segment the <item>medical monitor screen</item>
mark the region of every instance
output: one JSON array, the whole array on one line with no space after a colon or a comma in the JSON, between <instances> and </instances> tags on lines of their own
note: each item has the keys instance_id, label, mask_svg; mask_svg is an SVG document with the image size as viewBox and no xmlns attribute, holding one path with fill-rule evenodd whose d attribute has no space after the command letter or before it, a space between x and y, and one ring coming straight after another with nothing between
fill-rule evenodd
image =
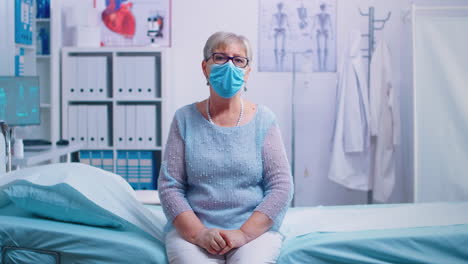
<instances>
[{"instance_id":1,"label":"medical monitor screen","mask_svg":"<svg viewBox=\"0 0 468 264\"><path fill-rule=\"evenodd\" d=\"M0 119L6 122L10 126L17 126L40 125L40 102L39 79L37 76L0 76Z\"/></svg>"}]
</instances>

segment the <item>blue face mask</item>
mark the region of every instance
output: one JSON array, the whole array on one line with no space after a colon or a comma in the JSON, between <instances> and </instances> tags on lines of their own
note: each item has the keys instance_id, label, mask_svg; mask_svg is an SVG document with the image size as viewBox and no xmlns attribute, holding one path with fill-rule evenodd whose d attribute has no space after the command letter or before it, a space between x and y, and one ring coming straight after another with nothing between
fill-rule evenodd
<instances>
[{"instance_id":1,"label":"blue face mask","mask_svg":"<svg viewBox=\"0 0 468 264\"><path fill-rule=\"evenodd\" d=\"M245 69L239 68L234 65L231 61L221 65L219 64L214 64L211 66L211 70L209 78L209 82L216 93L220 96L224 98L231 98L241 89L244 84Z\"/></svg>"}]
</instances>

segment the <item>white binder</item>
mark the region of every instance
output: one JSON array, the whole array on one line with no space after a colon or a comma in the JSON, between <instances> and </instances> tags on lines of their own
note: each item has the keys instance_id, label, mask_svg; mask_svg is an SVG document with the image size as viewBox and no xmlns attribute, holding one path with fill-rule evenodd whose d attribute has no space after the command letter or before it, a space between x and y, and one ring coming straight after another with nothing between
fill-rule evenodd
<instances>
[{"instance_id":1,"label":"white binder","mask_svg":"<svg viewBox=\"0 0 468 264\"><path fill-rule=\"evenodd\" d=\"M107 106L105 105L101 105L96 107L97 108L96 112L97 120L97 147L107 147L108 145L108 137L109 125L107 113Z\"/></svg>"},{"instance_id":2,"label":"white binder","mask_svg":"<svg viewBox=\"0 0 468 264\"><path fill-rule=\"evenodd\" d=\"M87 120L88 106L86 105L78 105L78 124L77 122L78 130L78 142L83 143L87 146L88 142L87 137L88 137L87 132L87 127L88 123Z\"/></svg>"},{"instance_id":3,"label":"white binder","mask_svg":"<svg viewBox=\"0 0 468 264\"><path fill-rule=\"evenodd\" d=\"M157 97L156 96L156 84L157 74L156 62L154 57L150 57L150 60L146 61L145 69L145 73L146 79L145 77L146 84L144 92L146 93L143 93L151 98Z\"/></svg>"},{"instance_id":4,"label":"white binder","mask_svg":"<svg viewBox=\"0 0 468 264\"><path fill-rule=\"evenodd\" d=\"M128 91L130 83L129 84L131 77L131 72L128 70L130 69L128 57L124 56L122 56L121 58L120 56L121 66L121 73L123 81L122 89L123 89L120 94L121 94L122 97L127 97L128 95Z\"/></svg>"},{"instance_id":5,"label":"white binder","mask_svg":"<svg viewBox=\"0 0 468 264\"><path fill-rule=\"evenodd\" d=\"M144 113L145 135L145 139L144 141L146 146L148 146L155 147L156 145L157 132L156 123L156 113L157 109L156 105L146 105L142 106L144 109Z\"/></svg>"},{"instance_id":6,"label":"white binder","mask_svg":"<svg viewBox=\"0 0 468 264\"><path fill-rule=\"evenodd\" d=\"M68 108L68 117L67 115L68 121L68 125L67 129L68 131L68 135L64 135L64 137L68 139L70 143L74 143L78 142L78 106L76 105L69 105Z\"/></svg>"},{"instance_id":7,"label":"white binder","mask_svg":"<svg viewBox=\"0 0 468 264\"><path fill-rule=\"evenodd\" d=\"M88 75L87 66L87 57L83 57L79 56L76 59L77 73L76 77L77 79L78 89L76 95L78 95L74 98L79 99L86 99L87 97L88 82L87 73Z\"/></svg>"},{"instance_id":8,"label":"white binder","mask_svg":"<svg viewBox=\"0 0 468 264\"><path fill-rule=\"evenodd\" d=\"M126 109L125 114L125 132L126 136L125 145L126 148L134 148L136 147L135 143L136 143L135 137L136 135L135 130L136 132L136 106L134 105L126 105L125 108Z\"/></svg>"},{"instance_id":9,"label":"white binder","mask_svg":"<svg viewBox=\"0 0 468 264\"><path fill-rule=\"evenodd\" d=\"M81 57L77 56L73 59L75 59L75 70L74 74L75 84L74 99L77 99L82 98L82 94L81 90L83 86L83 82L80 73L81 75Z\"/></svg>"},{"instance_id":10,"label":"white binder","mask_svg":"<svg viewBox=\"0 0 468 264\"><path fill-rule=\"evenodd\" d=\"M97 126L98 124L97 119L97 115L96 110L97 106L92 105L88 105L87 108L87 137L88 141L87 146L90 148L96 148L97 146L97 141L98 131Z\"/></svg>"},{"instance_id":11,"label":"white binder","mask_svg":"<svg viewBox=\"0 0 468 264\"><path fill-rule=\"evenodd\" d=\"M115 136L114 145L119 148L120 147L121 148L125 147L126 137L125 129L126 119L126 106L124 105L117 105L115 109L115 120L114 118L115 126Z\"/></svg>"},{"instance_id":12,"label":"white binder","mask_svg":"<svg viewBox=\"0 0 468 264\"><path fill-rule=\"evenodd\" d=\"M66 65L64 69L64 76L66 81L64 90L63 90L65 98L69 98L72 99L76 98L76 95L78 91L77 76L77 72L76 57L72 56L68 57Z\"/></svg>"},{"instance_id":13,"label":"white binder","mask_svg":"<svg viewBox=\"0 0 468 264\"><path fill-rule=\"evenodd\" d=\"M133 76L134 76L134 81L133 79L134 85L134 89L132 93L131 94L132 97L140 97L142 94L145 85L145 78L144 74L145 72L144 63L142 63L146 57L136 56L132 58L135 67L139 68L138 69Z\"/></svg>"},{"instance_id":14,"label":"white binder","mask_svg":"<svg viewBox=\"0 0 468 264\"><path fill-rule=\"evenodd\" d=\"M135 129L136 135L136 144L135 146L142 148L143 148L147 145L145 141L146 130L145 117L145 105L136 105L136 131Z\"/></svg>"},{"instance_id":15,"label":"white binder","mask_svg":"<svg viewBox=\"0 0 468 264\"><path fill-rule=\"evenodd\" d=\"M87 83L85 93L86 93L85 98L93 99L97 99L96 94L97 72L96 57L86 57L85 59L86 63L87 67L86 65L87 74L84 78L86 79Z\"/></svg>"},{"instance_id":16,"label":"white binder","mask_svg":"<svg viewBox=\"0 0 468 264\"><path fill-rule=\"evenodd\" d=\"M108 93L107 92L107 58L105 57L95 57L97 69L96 70L96 94L97 98L101 98L102 99L106 98Z\"/></svg>"},{"instance_id":17,"label":"white binder","mask_svg":"<svg viewBox=\"0 0 468 264\"><path fill-rule=\"evenodd\" d=\"M115 61L115 65L114 69L115 71L114 76L116 76L115 81L113 93L115 97L120 98L124 96L126 80L125 69L125 57L121 56L117 56Z\"/></svg>"},{"instance_id":18,"label":"white binder","mask_svg":"<svg viewBox=\"0 0 468 264\"><path fill-rule=\"evenodd\" d=\"M139 71L135 73L136 78L135 80L137 88L137 94L135 95L142 96L149 96L154 97L155 69L155 58L152 56L140 56L134 58L136 64L137 64Z\"/></svg>"},{"instance_id":19,"label":"white binder","mask_svg":"<svg viewBox=\"0 0 468 264\"><path fill-rule=\"evenodd\" d=\"M76 92L76 99L83 99L85 94L85 88L87 84L87 82L85 78L85 76L87 73L85 65L86 63L83 56L77 56L76 59L77 74L76 75L78 88Z\"/></svg>"},{"instance_id":20,"label":"white binder","mask_svg":"<svg viewBox=\"0 0 468 264\"><path fill-rule=\"evenodd\" d=\"M124 92L124 96L130 98L135 97L136 94L137 96L136 89L136 81L138 78L137 74L140 70L139 68L137 72L136 66L137 68L138 66L135 62L135 57L126 57L125 60L125 83L126 88Z\"/></svg>"}]
</instances>

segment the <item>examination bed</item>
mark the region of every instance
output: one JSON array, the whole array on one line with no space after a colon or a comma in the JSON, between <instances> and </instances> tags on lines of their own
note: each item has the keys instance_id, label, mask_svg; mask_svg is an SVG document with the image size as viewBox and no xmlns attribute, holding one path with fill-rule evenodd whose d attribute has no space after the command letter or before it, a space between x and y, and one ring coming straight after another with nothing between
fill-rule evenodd
<instances>
[{"instance_id":1,"label":"examination bed","mask_svg":"<svg viewBox=\"0 0 468 264\"><path fill-rule=\"evenodd\" d=\"M101 222L82 224L76 222L90 221L85 217L69 219L60 215L40 216L43 210L32 213L34 207L28 210L20 191L13 192L10 184L0 178L0 229L1 263L41 263L45 264L66 263L167 263L162 232L166 221L160 205L140 205L127 186L119 187L123 183L113 176L97 169L69 164L41 168L40 176L28 177L28 169L22 170L22 181L12 181L19 185L37 188L39 182L52 167L55 174L60 174L60 168L69 170L68 166L74 166L73 171L81 171L79 183L65 179L76 178L73 174L60 178L59 182L40 182L58 192L57 186L68 186L65 193L68 197L75 190L74 202L82 194L100 208L85 205L87 213L97 216L118 216L116 221L125 223L119 227L111 227ZM468 202L456 203L406 204L306 207L289 208L280 231L285 237L278 263L352 264L357 263L402 263L449 264L468 263ZM119 183L106 189L94 180L87 183L94 186L83 187L86 179L82 174L86 172L96 174L100 177L109 177ZM95 186L103 187L97 194L88 192ZM4 203L6 193L13 202ZM116 200L112 206L108 206L109 200ZM126 205L119 210L120 203Z\"/></svg>"},{"instance_id":2,"label":"examination bed","mask_svg":"<svg viewBox=\"0 0 468 264\"><path fill-rule=\"evenodd\" d=\"M468 263L468 224L384 230L370 230L327 232L318 231L296 236L303 227L291 225L303 220L301 215L309 213L307 208L290 208L282 230L286 237L278 263L356 264L371 263L431 263L446 264ZM164 246L160 243L130 231L88 226L43 219L10 205L0 209L0 244L2 248L2 263L42 263L46 264L65 263L167 263ZM149 205L147 206L159 219L164 217L160 206ZM352 206L358 212L379 206ZM347 209L348 206L332 207L337 211Z\"/></svg>"},{"instance_id":3,"label":"examination bed","mask_svg":"<svg viewBox=\"0 0 468 264\"><path fill-rule=\"evenodd\" d=\"M287 236L277 263L349 264L391 263L420 264L457 264L468 263L468 202L462 203L437 203L343 206L330 206L310 208L290 208L280 231Z\"/></svg>"},{"instance_id":4,"label":"examination bed","mask_svg":"<svg viewBox=\"0 0 468 264\"><path fill-rule=\"evenodd\" d=\"M2 259L0 263L18 264L35 263L45 264L66 263L120 263L124 264L131 263L166 263L165 250L163 244L130 230L98 227L56 221L42 218L15 207L12 203L5 207L0 209L0 244L2 248L1 255Z\"/></svg>"},{"instance_id":5,"label":"examination bed","mask_svg":"<svg viewBox=\"0 0 468 264\"><path fill-rule=\"evenodd\" d=\"M163 227L166 221L163 217L156 216L139 202L134 191L122 177L91 166L78 163L59 163L17 170L0 176L0 260L2 264L16 264L101 263L166 263L165 250L163 242Z\"/></svg>"}]
</instances>

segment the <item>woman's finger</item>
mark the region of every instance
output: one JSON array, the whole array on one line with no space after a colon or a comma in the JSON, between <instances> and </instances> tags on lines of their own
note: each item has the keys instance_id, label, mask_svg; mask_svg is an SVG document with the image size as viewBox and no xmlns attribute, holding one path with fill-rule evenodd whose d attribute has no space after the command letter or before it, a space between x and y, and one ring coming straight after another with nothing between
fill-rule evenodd
<instances>
[{"instance_id":1,"label":"woman's finger","mask_svg":"<svg viewBox=\"0 0 468 264\"><path fill-rule=\"evenodd\" d=\"M217 254L222 255L223 255L229 252L232 248L228 246L226 247L222 250L222 251Z\"/></svg>"},{"instance_id":2,"label":"woman's finger","mask_svg":"<svg viewBox=\"0 0 468 264\"><path fill-rule=\"evenodd\" d=\"M212 240L210 243L211 248L217 252L218 252L222 249L221 248L215 240Z\"/></svg>"},{"instance_id":3,"label":"woman's finger","mask_svg":"<svg viewBox=\"0 0 468 264\"><path fill-rule=\"evenodd\" d=\"M220 232L221 237L224 239L227 245L227 247L233 248L231 247L233 247L232 242L226 234L222 232Z\"/></svg>"},{"instance_id":4,"label":"woman's finger","mask_svg":"<svg viewBox=\"0 0 468 264\"><path fill-rule=\"evenodd\" d=\"M220 248L221 249L225 248L227 245L227 244L224 238L222 237L220 233L218 233L218 234L214 236L214 239L217 243Z\"/></svg>"},{"instance_id":5,"label":"woman's finger","mask_svg":"<svg viewBox=\"0 0 468 264\"><path fill-rule=\"evenodd\" d=\"M217 255L218 254L217 251L216 251L210 247L207 249L206 249L210 254Z\"/></svg>"}]
</instances>

